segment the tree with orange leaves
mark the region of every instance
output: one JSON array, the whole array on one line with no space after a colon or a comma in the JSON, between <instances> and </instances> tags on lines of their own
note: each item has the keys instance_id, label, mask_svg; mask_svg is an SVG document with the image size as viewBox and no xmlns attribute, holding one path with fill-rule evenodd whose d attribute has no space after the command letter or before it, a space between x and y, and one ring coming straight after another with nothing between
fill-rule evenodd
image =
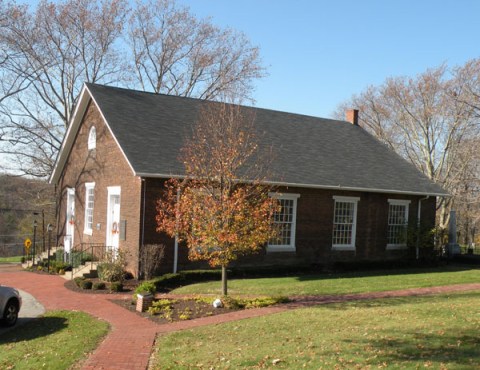
<instances>
[{"instance_id":1,"label":"tree with orange leaves","mask_svg":"<svg viewBox=\"0 0 480 370\"><path fill-rule=\"evenodd\" d=\"M187 141L181 152L181 159L184 163L186 176L184 179L170 179L165 183L166 189L157 206L157 231L166 233L186 243L190 260L206 260L213 267L220 266L222 270L222 294L227 296L227 266L240 256L256 252L276 234L271 221L279 204L268 195L272 188L263 182L271 155L262 155L257 142L254 125L254 118L249 109L220 103L208 103L205 108L200 110L199 118L194 126L192 135Z\"/></svg>"}]
</instances>

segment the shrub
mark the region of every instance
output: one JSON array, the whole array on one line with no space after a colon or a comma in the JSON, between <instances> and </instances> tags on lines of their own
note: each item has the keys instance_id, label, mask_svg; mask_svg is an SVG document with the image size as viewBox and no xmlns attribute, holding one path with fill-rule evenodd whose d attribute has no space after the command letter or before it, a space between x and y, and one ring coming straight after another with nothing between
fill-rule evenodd
<instances>
[{"instance_id":1,"label":"shrub","mask_svg":"<svg viewBox=\"0 0 480 370\"><path fill-rule=\"evenodd\" d=\"M92 281L87 280L83 280L85 281L82 281L80 287L83 289L88 290L92 289L93 284Z\"/></svg>"},{"instance_id":2,"label":"shrub","mask_svg":"<svg viewBox=\"0 0 480 370\"><path fill-rule=\"evenodd\" d=\"M166 274L151 280L154 282L157 291L163 291L179 287L179 286L186 285L193 283L212 280L219 280L221 277L221 270L194 270L190 271L188 270L186 271L182 271L178 273L170 273Z\"/></svg>"},{"instance_id":3,"label":"shrub","mask_svg":"<svg viewBox=\"0 0 480 370\"><path fill-rule=\"evenodd\" d=\"M95 282L92 287L93 290L104 290L106 288L106 284L103 282Z\"/></svg>"},{"instance_id":4,"label":"shrub","mask_svg":"<svg viewBox=\"0 0 480 370\"><path fill-rule=\"evenodd\" d=\"M123 281L124 276L124 272L123 267L113 262L105 262L98 265L97 270L99 278L104 281L109 282L119 282Z\"/></svg>"},{"instance_id":5,"label":"shrub","mask_svg":"<svg viewBox=\"0 0 480 370\"><path fill-rule=\"evenodd\" d=\"M60 248L58 248L54 254L55 257L54 257L56 261L61 262L65 261L64 260L64 249Z\"/></svg>"},{"instance_id":6,"label":"shrub","mask_svg":"<svg viewBox=\"0 0 480 370\"><path fill-rule=\"evenodd\" d=\"M136 294L146 293L155 294L156 290L156 287L153 281L146 281L137 286L132 297L132 302L136 303L138 298Z\"/></svg>"},{"instance_id":7,"label":"shrub","mask_svg":"<svg viewBox=\"0 0 480 370\"><path fill-rule=\"evenodd\" d=\"M71 270L71 266L63 262L59 262L57 261L54 267L54 271L59 274L63 274L59 272L62 270L64 275L65 271L69 271Z\"/></svg>"},{"instance_id":8,"label":"shrub","mask_svg":"<svg viewBox=\"0 0 480 370\"><path fill-rule=\"evenodd\" d=\"M75 277L73 280L75 284L79 287L81 287L81 285L85 279L85 277Z\"/></svg>"},{"instance_id":9,"label":"shrub","mask_svg":"<svg viewBox=\"0 0 480 370\"><path fill-rule=\"evenodd\" d=\"M147 244L142 247L141 252L141 269L140 273L146 279L151 279L160 266L162 261L164 257L165 245L161 244Z\"/></svg>"},{"instance_id":10,"label":"shrub","mask_svg":"<svg viewBox=\"0 0 480 370\"><path fill-rule=\"evenodd\" d=\"M221 300L222 302L224 307L228 309L240 309L245 307L245 303L244 303L240 300L233 298L229 296L224 296L226 297L222 297Z\"/></svg>"},{"instance_id":11,"label":"shrub","mask_svg":"<svg viewBox=\"0 0 480 370\"><path fill-rule=\"evenodd\" d=\"M110 283L110 291L115 292L122 292L123 290L123 286L122 282L116 281Z\"/></svg>"},{"instance_id":12,"label":"shrub","mask_svg":"<svg viewBox=\"0 0 480 370\"><path fill-rule=\"evenodd\" d=\"M60 275L64 275L65 274L65 270L63 269L59 269L57 273Z\"/></svg>"},{"instance_id":13,"label":"shrub","mask_svg":"<svg viewBox=\"0 0 480 370\"><path fill-rule=\"evenodd\" d=\"M125 251L120 250L116 252L112 251L108 252L105 259L98 265L97 270L99 278L104 281L111 282L118 282L122 283L125 277L126 257L127 255Z\"/></svg>"},{"instance_id":14,"label":"shrub","mask_svg":"<svg viewBox=\"0 0 480 370\"><path fill-rule=\"evenodd\" d=\"M135 292L137 294L144 292L147 292L153 294L156 292L156 287L154 282L150 281L145 281L136 287Z\"/></svg>"}]
</instances>

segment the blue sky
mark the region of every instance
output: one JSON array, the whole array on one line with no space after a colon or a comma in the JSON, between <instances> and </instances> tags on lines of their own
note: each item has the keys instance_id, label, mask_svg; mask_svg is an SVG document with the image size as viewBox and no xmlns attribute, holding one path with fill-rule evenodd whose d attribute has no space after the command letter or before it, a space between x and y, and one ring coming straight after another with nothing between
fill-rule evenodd
<instances>
[{"instance_id":1,"label":"blue sky","mask_svg":"<svg viewBox=\"0 0 480 370\"><path fill-rule=\"evenodd\" d=\"M177 0L179 4L187 5L198 17L211 16L214 24L230 27L244 32L254 44L260 47L263 61L270 75L258 82L254 96L257 106L267 108L330 118L337 105L370 85L378 85L391 76L414 76L430 68L446 63L450 66L460 65L471 59L480 57L480 1L474 0L396 0L329 0Z\"/></svg>"},{"instance_id":2,"label":"blue sky","mask_svg":"<svg viewBox=\"0 0 480 370\"><path fill-rule=\"evenodd\" d=\"M369 86L381 84L386 78L394 76L414 76L430 68L446 63L450 66L460 65L471 59L480 57L480 0L177 0L178 4L187 6L199 17L211 17L214 24L223 27L230 27L245 33L252 43L260 47L262 59L269 75L256 83L254 98L258 107L324 117L329 117L340 103ZM25 3L36 4L39 0L18 0Z\"/></svg>"}]
</instances>

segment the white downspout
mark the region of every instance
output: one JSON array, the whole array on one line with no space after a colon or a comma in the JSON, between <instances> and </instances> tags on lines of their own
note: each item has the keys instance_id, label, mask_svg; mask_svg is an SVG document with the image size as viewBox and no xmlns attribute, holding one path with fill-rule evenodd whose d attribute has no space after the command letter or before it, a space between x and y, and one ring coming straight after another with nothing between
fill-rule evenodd
<instances>
[{"instance_id":1,"label":"white downspout","mask_svg":"<svg viewBox=\"0 0 480 370\"><path fill-rule=\"evenodd\" d=\"M425 198L420 198L418 202L417 225L417 231L416 250L416 258L418 261L419 257L419 252L420 234L421 214L421 204L422 200L426 200L429 199L430 196L426 196Z\"/></svg>"}]
</instances>

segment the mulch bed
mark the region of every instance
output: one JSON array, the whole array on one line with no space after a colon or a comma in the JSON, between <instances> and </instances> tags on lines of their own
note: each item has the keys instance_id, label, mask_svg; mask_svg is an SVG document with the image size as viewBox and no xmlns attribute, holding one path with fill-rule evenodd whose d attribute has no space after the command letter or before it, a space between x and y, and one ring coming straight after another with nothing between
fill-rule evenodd
<instances>
[{"instance_id":1,"label":"mulch bed","mask_svg":"<svg viewBox=\"0 0 480 370\"><path fill-rule=\"evenodd\" d=\"M179 299L175 298L175 303L171 304L172 309L169 317L165 319L164 314L159 314L153 315L147 312L142 312L136 311L136 306L131 299L124 299L113 300L111 301L141 316L160 324L167 324L175 321L190 320L237 311L237 309L221 307L223 308L214 308L213 305L205 302L200 302L193 299Z\"/></svg>"},{"instance_id":2,"label":"mulch bed","mask_svg":"<svg viewBox=\"0 0 480 370\"><path fill-rule=\"evenodd\" d=\"M214 308L212 305L214 298L211 299L212 303L208 303L190 298L174 298L175 302L171 304L171 311L165 318L165 313L157 314L153 315L147 312L140 312L136 310L136 305L133 301L132 297L135 289L140 282L135 279L124 280L122 292L111 292L108 288L103 290L83 289L77 286L73 280L66 281L64 285L67 289L84 294L101 294L120 295L124 298L110 300L114 303L136 314L146 318L159 324L163 324L170 323L175 321L190 320L237 311L239 309L222 307L220 308ZM97 278L95 279L88 278L93 283L101 281Z\"/></svg>"}]
</instances>

